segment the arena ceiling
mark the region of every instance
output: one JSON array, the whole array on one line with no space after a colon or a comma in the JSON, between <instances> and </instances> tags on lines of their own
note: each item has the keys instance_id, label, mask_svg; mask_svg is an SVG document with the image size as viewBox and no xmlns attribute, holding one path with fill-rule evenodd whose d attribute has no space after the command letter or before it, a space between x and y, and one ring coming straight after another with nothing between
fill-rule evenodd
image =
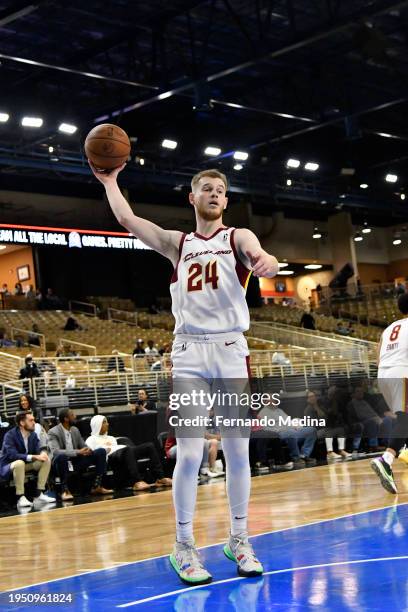
<instances>
[{"instance_id":1,"label":"arena ceiling","mask_svg":"<svg viewBox=\"0 0 408 612\"><path fill-rule=\"evenodd\" d=\"M132 157L122 179L134 199L185 204L180 192L186 191L192 173L214 165L229 175L234 200L251 200L257 213L268 214L282 209L290 216L321 219L338 210L352 210L356 222L367 218L384 226L407 219L408 200L400 199L408 185L407 127L405 114L408 110L408 0L398 2L389 0L226 0L186 1L72 0L68 3L57 0L21 1L0 0L0 112L10 115L8 121L0 124L0 188L63 194L100 194L83 156L82 143L87 132L98 122L118 122L132 138ZM22 116L42 117L42 128L21 127ZM236 149L249 154L241 170L234 170ZM79 127L74 135L61 134L57 128L62 121ZM210 158L202 152L209 145L221 148L221 154ZM164 137L178 142L175 150L163 149L161 143ZM289 158L300 160L300 167L288 170L286 163ZM318 171L307 171L304 167L307 162L319 163ZM396 183L385 182L386 173L398 176Z\"/></svg>"}]
</instances>

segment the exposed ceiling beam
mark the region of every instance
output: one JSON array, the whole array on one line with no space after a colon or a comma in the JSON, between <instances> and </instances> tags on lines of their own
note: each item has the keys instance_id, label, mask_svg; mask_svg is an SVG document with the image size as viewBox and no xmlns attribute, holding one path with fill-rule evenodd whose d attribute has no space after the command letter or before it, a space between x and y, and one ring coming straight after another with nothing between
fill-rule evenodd
<instances>
[{"instance_id":1,"label":"exposed ceiling beam","mask_svg":"<svg viewBox=\"0 0 408 612\"><path fill-rule=\"evenodd\" d=\"M332 194L322 190L316 190L312 193L306 189L300 189L288 191L280 189L275 189L274 185L257 184L251 181L234 182L234 179L230 186L229 192L255 197L266 198L271 202L271 198L281 203L285 201L301 201L315 204L323 198L328 200L332 200ZM58 162L52 162L47 159L32 158L32 157L18 158L0 155L0 167L12 169L17 173L19 168L34 171L43 170L62 176L75 174L83 180L87 177L92 181L92 175L87 164ZM190 181L192 172L180 171L163 171L159 172L146 170L140 171L135 168L124 170L124 179L129 187L133 185L165 185L174 188L175 185L188 186ZM402 216L406 215L406 207L397 202L391 202L386 200L369 198L350 194L344 206L368 210L391 213Z\"/></svg>"},{"instance_id":2,"label":"exposed ceiling beam","mask_svg":"<svg viewBox=\"0 0 408 612\"><path fill-rule=\"evenodd\" d=\"M408 97L404 97L393 100L371 107L343 115L338 116L333 119L326 121L288 133L279 135L261 142L249 145L251 149L258 148L267 144L272 144L285 141L301 135L335 125L339 123L343 123L346 118L351 118L360 117L364 115L386 109L408 101Z\"/></svg>"},{"instance_id":3,"label":"exposed ceiling beam","mask_svg":"<svg viewBox=\"0 0 408 612\"><path fill-rule=\"evenodd\" d=\"M103 81L126 85L132 87L143 88L156 91L160 88L155 86L128 80L115 78L90 72L77 70L67 67L50 64L26 58L12 56L0 53L0 59L4 59L10 61L18 63L27 64L32 66L66 73Z\"/></svg>"},{"instance_id":4,"label":"exposed ceiling beam","mask_svg":"<svg viewBox=\"0 0 408 612\"><path fill-rule=\"evenodd\" d=\"M232 75L246 69L251 68L265 61L270 61L288 54L292 52L309 46L319 41L349 29L355 26L357 22L375 18L389 12L402 9L408 5L408 0L401 0L398 2L387 0L380 0L369 6L355 12L332 27L328 27L326 22L313 31L304 36L277 49L273 49L266 53L252 58L247 61L240 63L207 76L200 80L209 83ZM198 85L198 81L188 81L183 84L159 93L149 98L138 101L123 108L114 111L108 114L114 117L128 112L142 108L151 104L184 92Z\"/></svg>"},{"instance_id":5,"label":"exposed ceiling beam","mask_svg":"<svg viewBox=\"0 0 408 612\"><path fill-rule=\"evenodd\" d=\"M26 1L17 3L11 8L7 8L0 12L0 28L2 28L18 19L28 15L33 12L37 10L41 5L45 4L49 0L41 0L38 2L27 5Z\"/></svg>"}]
</instances>

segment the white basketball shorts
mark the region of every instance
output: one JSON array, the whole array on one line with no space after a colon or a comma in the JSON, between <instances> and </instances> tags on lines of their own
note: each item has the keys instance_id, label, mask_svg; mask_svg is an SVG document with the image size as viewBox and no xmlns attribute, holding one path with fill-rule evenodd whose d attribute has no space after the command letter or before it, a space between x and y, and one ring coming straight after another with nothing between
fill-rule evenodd
<instances>
[{"instance_id":1,"label":"white basketball shorts","mask_svg":"<svg viewBox=\"0 0 408 612\"><path fill-rule=\"evenodd\" d=\"M378 386L389 408L394 412L408 412L408 367L394 366L396 367L379 368L378 373Z\"/></svg>"}]
</instances>

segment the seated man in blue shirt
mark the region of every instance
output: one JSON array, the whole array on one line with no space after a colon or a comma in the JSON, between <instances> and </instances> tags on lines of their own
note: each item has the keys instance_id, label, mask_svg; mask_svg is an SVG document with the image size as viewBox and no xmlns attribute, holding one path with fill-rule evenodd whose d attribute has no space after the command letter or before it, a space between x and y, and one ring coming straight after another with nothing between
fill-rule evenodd
<instances>
[{"instance_id":1,"label":"seated man in blue shirt","mask_svg":"<svg viewBox=\"0 0 408 612\"><path fill-rule=\"evenodd\" d=\"M261 433L258 431L256 435L260 437L276 437L285 441L289 449L291 459L296 467L312 466L316 465L316 459L311 456L317 437L317 431L315 427L306 427L290 425L291 418L279 407L271 401L269 405L265 405L257 414L258 419L266 417L270 420L270 424L261 427Z\"/></svg>"},{"instance_id":2,"label":"seated man in blue shirt","mask_svg":"<svg viewBox=\"0 0 408 612\"><path fill-rule=\"evenodd\" d=\"M7 478L14 477L17 499L17 508L32 507L33 503L26 498L24 487L25 473L33 470L38 472L37 488L33 504L55 503L55 499L44 494L45 489L51 465L50 459L45 451L41 451L39 438L35 432L35 418L31 412L21 412L16 415L16 427L7 432L4 438L0 460L0 476Z\"/></svg>"}]
</instances>

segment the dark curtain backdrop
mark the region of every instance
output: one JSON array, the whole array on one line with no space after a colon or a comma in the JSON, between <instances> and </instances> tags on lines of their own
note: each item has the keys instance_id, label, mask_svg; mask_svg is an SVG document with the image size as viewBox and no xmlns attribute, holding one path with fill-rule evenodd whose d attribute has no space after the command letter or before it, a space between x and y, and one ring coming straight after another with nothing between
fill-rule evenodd
<instances>
[{"instance_id":1,"label":"dark curtain backdrop","mask_svg":"<svg viewBox=\"0 0 408 612\"><path fill-rule=\"evenodd\" d=\"M96 248L69 249L58 247L37 247L37 276L43 290L52 287L58 296L70 299L79 299L89 296L113 296L132 299L138 307L147 307L160 297L170 297L169 286L173 268L169 260L152 251L127 251ZM258 278L251 277L247 292L247 300L250 307L260 306L261 301Z\"/></svg>"},{"instance_id":2,"label":"dark curtain backdrop","mask_svg":"<svg viewBox=\"0 0 408 612\"><path fill-rule=\"evenodd\" d=\"M127 251L96 248L69 249L54 247L37 247L40 285L45 290L49 287L53 288L57 295L71 299L79 299L88 296L114 296L122 298L129 298L135 301L136 305L142 307L148 306L154 302L155 298L169 296L169 284L173 269L172 265L169 260L152 251Z\"/></svg>"}]
</instances>

